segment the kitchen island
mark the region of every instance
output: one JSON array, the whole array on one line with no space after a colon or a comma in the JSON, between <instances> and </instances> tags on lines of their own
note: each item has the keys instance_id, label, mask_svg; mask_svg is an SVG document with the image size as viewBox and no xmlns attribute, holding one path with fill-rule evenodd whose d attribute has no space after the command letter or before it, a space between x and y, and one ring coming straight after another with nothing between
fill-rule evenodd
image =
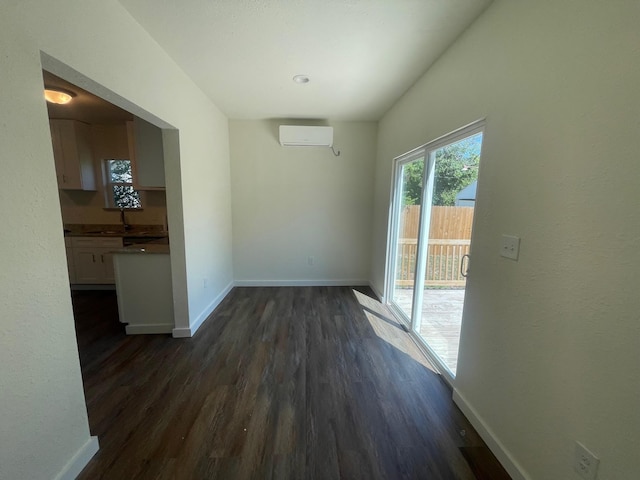
<instances>
[{"instance_id":1,"label":"kitchen island","mask_svg":"<svg viewBox=\"0 0 640 480\"><path fill-rule=\"evenodd\" d=\"M169 242L149 242L142 244L136 244L113 251L117 297L120 322L127 324L126 329L126 334L170 334L175 326L174 317Z\"/></svg>"}]
</instances>

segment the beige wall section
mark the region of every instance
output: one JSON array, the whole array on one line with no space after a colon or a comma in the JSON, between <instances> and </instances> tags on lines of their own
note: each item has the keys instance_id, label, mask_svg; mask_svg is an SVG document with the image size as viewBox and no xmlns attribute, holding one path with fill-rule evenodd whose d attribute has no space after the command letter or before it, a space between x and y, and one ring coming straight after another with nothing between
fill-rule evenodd
<instances>
[{"instance_id":1,"label":"beige wall section","mask_svg":"<svg viewBox=\"0 0 640 480\"><path fill-rule=\"evenodd\" d=\"M42 97L41 50L80 73L78 79L88 77L104 87L98 94L141 117L180 129L180 158L167 167L174 184L168 184L172 254L182 295L177 304L184 326L211 306L211 301L232 281L228 130L227 120L116 1L60 0L54 9L43 10L41 1L3 2L0 24L1 63L0 74L0 156L3 166L0 211L3 232L0 238L2 307L0 345L0 419L0 478L21 479L53 479L83 446L89 437L70 300L60 211L45 103ZM202 287L202 276L209 276L208 290Z\"/></svg>"},{"instance_id":2,"label":"beige wall section","mask_svg":"<svg viewBox=\"0 0 640 480\"><path fill-rule=\"evenodd\" d=\"M574 441L581 441L601 458L599 479L637 478L640 423L640 326L637 287L640 241L638 206L638 134L640 130L640 4L636 1L572 1L530 2L496 1L381 120L376 188L373 263L373 279L379 289L383 284L387 215L392 157L481 117L488 117L481 168L474 240L456 388L530 479L563 480L580 478L572 470ZM504 233L522 237L519 262L498 257L500 236Z\"/></svg>"},{"instance_id":3,"label":"beige wall section","mask_svg":"<svg viewBox=\"0 0 640 480\"><path fill-rule=\"evenodd\" d=\"M334 123L334 141L342 156L336 157L327 147L281 147L278 137L278 125L292 122L282 121L230 121L232 163L232 191L235 277L237 281L251 283L331 282L336 283L367 282L369 277L371 216L377 123ZM308 265L309 256L314 257L314 265Z\"/></svg>"},{"instance_id":4,"label":"beige wall section","mask_svg":"<svg viewBox=\"0 0 640 480\"><path fill-rule=\"evenodd\" d=\"M105 210L105 200L103 191L92 192L75 190L59 190L59 196L64 224L108 224L117 225L121 224L121 215L119 210ZM165 225L167 221L166 195L164 191L142 191L143 210L126 210L126 223L133 225Z\"/></svg>"}]
</instances>

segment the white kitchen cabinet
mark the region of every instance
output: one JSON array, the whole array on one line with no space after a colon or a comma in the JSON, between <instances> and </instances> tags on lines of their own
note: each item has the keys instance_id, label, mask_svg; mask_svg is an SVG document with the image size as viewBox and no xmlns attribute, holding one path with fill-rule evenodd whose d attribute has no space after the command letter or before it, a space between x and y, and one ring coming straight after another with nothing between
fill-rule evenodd
<instances>
[{"instance_id":1,"label":"white kitchen cabinet","mask_svg":"<svg viewBox=\"0 0 640 480\"><path fill-rule=\"evenodd\" d=\"M53 150L59 189L82 190L96 191L96 185L94 164L91 143L91 134L90 125L73 120L51 119L50 124Z\"/></svg>"},{"instance_id":2,"label":"white kitchen cabinet","mask_svg":"<svg viewBox=\"0 0 640 480\"><path fill-rule=\"evenodd\" d=\"M106 237L72 237L73 262L75 269L75 284L115 284L115 276L113 262L113 251L123 247L122 238Z\"/></svg>"},{"instance_id":3,"label":"white kitchen cabinet","mask_svg":"<svg viewBox=\"0 0 640 480\"><path fill-rule=\"evenodd\" d=\"M128 324L125 329L127 334L170 334L175 327L170 253L150 253L142 251L138 253L116 253L113 258L116 269L116 287L120 322Z\"/></svg>"},{"instance_id":4,"label":"white kitchen cabinet","mask_svg":"<svg viewBox=\"0 0 640 480\"><path fill-rule=\"evenodd\" d=\"M133 122L127 122L130 155L134 172L133 186L139 190L161 190L165 189L164 158L163 133L161 129L135 116Z\"/></svg>"},{"instance_id":5,"label":"white kitchen cabinet","mask_svg":"<svg viewBox=\"0 0 640 480\"><path fill-rule=\"evenodd\" d=\"M103 275L104 268L100 258L96 258L96 252L94 248L74 248L73 252L76 274L76 284L99 284L103 283L104 273Z\"/></svg>"}]
</instances>

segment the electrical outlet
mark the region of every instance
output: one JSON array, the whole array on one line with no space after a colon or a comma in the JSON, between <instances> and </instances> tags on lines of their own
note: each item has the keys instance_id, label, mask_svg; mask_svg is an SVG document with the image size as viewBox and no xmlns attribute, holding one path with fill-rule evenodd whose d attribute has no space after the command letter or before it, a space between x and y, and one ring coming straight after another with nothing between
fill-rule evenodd
<instances>
[{"instance_id":1,"label":"electrical outlet","mask_svg":"<svg viewBox=\"0 0 640 480\"><path fill-rule=\"evenodd\" d=\"M309 266L313 266L315 263L315 258L312 256L308 256L307 262Z\"/></svg>"},{"instance_id":2,"label":"electrical outlet","mask_svg":"<svg viewBox=\"0 0 640 480\"><path fill-rule=\"evenodd\" d=\"M502 235L501 242L500 255L504 257L516 260L518 259L519 253L520 238L516 236L506 235Z\"/></svg>"},{"instance_id":3,"label":"electrical outlet","mask_svg":"<svg viewBox=\"0 0 640 480\"><path fill-rule=\"evenodd\" d=\"M583 445L579 442L576 442L574 464L574 470L583 478L587 480L596 480L597 472L600 460Z\"/></svg>"},{"instance_id":4,"label":"electrical outlet","mask_svg":"<svg viewBox=\"0 0 640 480\"><path fill-rule=\"evenodd\" d=\"M203 288L208 288L208 279L204 278L203 281Z\"/></svg>"}]
</instances>

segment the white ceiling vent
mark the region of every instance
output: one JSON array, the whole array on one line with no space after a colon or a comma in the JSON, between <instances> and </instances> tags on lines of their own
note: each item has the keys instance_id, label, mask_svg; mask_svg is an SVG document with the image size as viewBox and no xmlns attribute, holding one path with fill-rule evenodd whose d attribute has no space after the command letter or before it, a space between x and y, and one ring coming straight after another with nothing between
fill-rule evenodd
<instances>
[{"instance_id":1,"label":"white ceiling vent","mask_svg":"<svg viewBox=\"0 0 640 480\"><path fill-rule=\"evenodd\" d=\"M325 126L302 126L280 125L279 130L279 138L281 146L313 146L332 147L333 143L333 127Z\"/></svg>"}]
</instances>

